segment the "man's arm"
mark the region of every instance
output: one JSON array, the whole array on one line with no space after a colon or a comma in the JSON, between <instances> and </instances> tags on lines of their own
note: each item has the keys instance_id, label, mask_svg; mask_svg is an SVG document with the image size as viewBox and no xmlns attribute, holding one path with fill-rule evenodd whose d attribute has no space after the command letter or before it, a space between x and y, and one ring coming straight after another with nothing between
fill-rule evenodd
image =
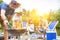
<instances>
[{"instance_id":1,"label":"man's arm","mask_svg":"<svg viewBox=\"0 0 60 40\"><path fill-rule=\"evenodd\" d=\"M1 9L1 17L3 21L6 20L5 12L7 12L3 9Z\"/></svg>"},{"instance_id":2,"label":"man's arm","mask_svg":"<svg viewBox=\"0 0 60 40\"><path fill-rule=\"evenodd\" d=\"M6 19L5 12L7 12L3 9L1 9L1 17L3 21L4 26L7 26L8 22L7 17Z\"/></svg>"},{"instance_id":3,"label":"man's arm","mask_svg":"<svg viewBox=\"0 0 60 40\"><path fill-rule=\"evenodd\" d=\"M7 12L3 9L1 9L1 17L3 21L3 26L4 24L3 28L4 26L4 40L8 40L8 33L6 29L8 26L7 27L8 23L8 20L6 19L5 12Z\"/></svg>"}]
</instances>

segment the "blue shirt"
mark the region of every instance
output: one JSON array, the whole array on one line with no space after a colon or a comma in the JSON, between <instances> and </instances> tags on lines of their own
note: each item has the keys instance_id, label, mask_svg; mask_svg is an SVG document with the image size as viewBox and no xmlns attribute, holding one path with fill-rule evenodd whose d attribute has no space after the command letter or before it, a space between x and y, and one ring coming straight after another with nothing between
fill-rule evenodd
<instances>
[{"instance_id":1,"label":"blue shirt","mask_svg":"<svg viewBox=\"0 0 60 40\"><path fill-rule=\"evenodd\" d=\"M0 15L1 13L1 9L3 9L7 12L5 14L7 18L9 14L10 15L14 14L14 9L9 9L9 5L4 3L2 4L0 4Z\"/></svg>"}]
</instances>

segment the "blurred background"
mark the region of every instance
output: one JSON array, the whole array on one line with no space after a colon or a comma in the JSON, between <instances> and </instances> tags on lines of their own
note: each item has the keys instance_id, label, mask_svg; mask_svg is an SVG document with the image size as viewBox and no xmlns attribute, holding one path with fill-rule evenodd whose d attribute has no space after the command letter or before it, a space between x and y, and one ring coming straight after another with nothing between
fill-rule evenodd
<instances>
[{"instance_id":1,"label":"blurred background","mask_svg":"<svg viewBox=\"0 0 60 40\"><path fill-rule=\"evenodd\" d=\"M21 4L21 8L20 6L17 10L16 8L15 14L17 12L23 12L21 13L25 15L22 16L22 20L23 22L28 21L31 19L33 20L34 25L38 26L37 25L39 24L39 20L40 18L39 17L41 16L45 19L49 21L47 22L54 21L59 21L58 25L56 27L57 33L60 37L60 0L19 0L17 1ZM6 2L5 3L9 4L10 1L8 0L0 0L0 3ZM5 32L3 30L3 28L0 24L0 33L1 33ZM12 27L13 23L12 25L12 20L11 20L9 25L11 25ZM8 2L7 3L7 1L8 1Z\"/></svg>"}]
</instances>

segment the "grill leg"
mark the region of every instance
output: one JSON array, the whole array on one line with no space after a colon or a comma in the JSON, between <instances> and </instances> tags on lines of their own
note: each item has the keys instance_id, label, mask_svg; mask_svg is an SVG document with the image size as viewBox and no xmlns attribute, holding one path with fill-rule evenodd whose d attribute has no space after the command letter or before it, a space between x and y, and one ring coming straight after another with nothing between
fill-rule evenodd
<instances>
[{"instance_id":1,"label":"grill leg","mask_svg":"<svg viewBox=\"0 0 60 40\"><path fill-rule=\"evenodd\" d=\"M18 40L20 40L20 35L18 35Z\"/></svg>"}]
</instances>

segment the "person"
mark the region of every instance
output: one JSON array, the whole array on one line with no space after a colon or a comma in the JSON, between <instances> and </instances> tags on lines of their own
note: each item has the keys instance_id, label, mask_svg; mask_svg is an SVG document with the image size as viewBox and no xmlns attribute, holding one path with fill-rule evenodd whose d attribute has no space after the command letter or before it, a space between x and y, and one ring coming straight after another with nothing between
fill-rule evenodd
<instances>
[{"instance_id":1,"label":"person","mask_svg":"<svg viewBox=\"0 0 60 40\"><path fill-rule=\"evenodd\" d=\"M34 25L32 20L31 18L28 22L27 31L28 29L28 35L32 34L33 32L34 34Z\"/></svg>"},{"instance_id":2,"label":"person","mask_svg":"<svg viewBox=\"0 0 60 40\"><path fill-rule=\"evenodd\" d=\"M38 38L41 38L45 40L45 36L47 28L48 28L48 24L47 20L46 20L41 16L40 15L40 20L38 28L39 33L43 33L44 34L44 38L40 37Z\"/></svg>"},{"instance_id":3,"label":"person","mask_svg":"<svg viewBox=\"0 0 60 40\"><path fill-rule=\"evenodd\" d=\"M13 15L16 8L18 8L20 5L21 4L14 0L10 0L12 1L8 4L4 3L0 4L0 24L3 26L4 30L4 40L8 40L8 33L6 29L10 19ZM11 16L10 17L10 15L11 15Z\"/></svg>"},{"instance_id":4,"label":"person","mask_svg":"<svg viewBox=\"0 0 60 40\"><path fill-rule=\"evenodd\" d=\"M21 29L22 27L22 12L19 12L15 14L12 19L13 21L13 28L17 29Z\"/></svg>"}]
</instances>

